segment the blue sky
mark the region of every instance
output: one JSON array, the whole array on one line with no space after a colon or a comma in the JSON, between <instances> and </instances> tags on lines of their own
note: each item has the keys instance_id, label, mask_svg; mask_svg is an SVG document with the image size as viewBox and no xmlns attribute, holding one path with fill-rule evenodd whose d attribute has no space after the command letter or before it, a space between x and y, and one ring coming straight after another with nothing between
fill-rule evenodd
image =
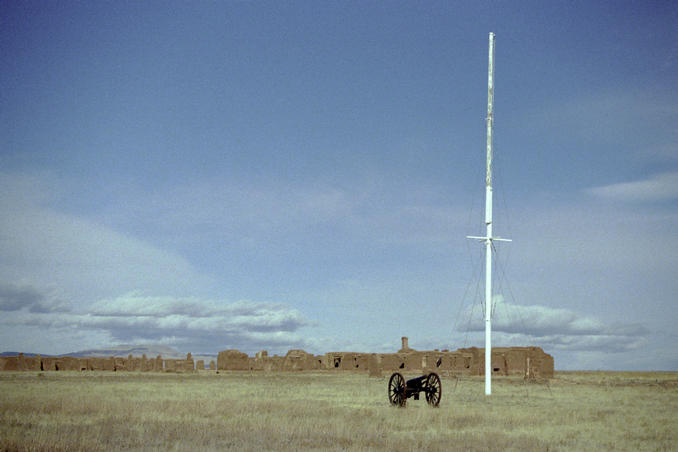
<instances>
[{"instance_id":1,"label":"blue sky","mask_svg":"<svg viewBox=\"0 0 678 452\"><path fill-rule=\"evenodd\" d=\"M126 343L165 343L185 352L212 353L228 348L279 353L298 347L317 354L337 350L391 352L404 334L417 349L483 346L481 310L483 247L464 237L484 233L483 214L488 32L496 32L495 101L495 233L515 241L498 245L494 345L538 345L553 355L558 369L677 369L678 211L678 6L671 2L0 2L0 247L0 349L55 353Z\"/></svg>"}]
</instances>

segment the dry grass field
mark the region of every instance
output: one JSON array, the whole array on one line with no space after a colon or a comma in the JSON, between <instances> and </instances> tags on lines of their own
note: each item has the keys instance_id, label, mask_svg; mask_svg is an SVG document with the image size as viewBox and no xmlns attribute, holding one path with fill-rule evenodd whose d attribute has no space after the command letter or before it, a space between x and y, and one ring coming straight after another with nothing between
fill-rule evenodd
<instances>
[{"instance_id":1,"label":"dry grass field","mask_svg":"<svg viewBox=\"0 0 678 452\"><path fill-rule=\"evenodd\" d=\"M548 384L525 384L522 379L495 378L492 397L484 397L482 377L444 378L441 407L431 409L424 400L409 399L404 410L387 405L387 376L376 378L351 373L201 373L185 375L176 374L67 372L38 373L0 372L0 450L21 450L290 450L503 450L535 451L556 450L678 450L678 373L645 373L561 372Z\"/></svg>"}]
</instances>

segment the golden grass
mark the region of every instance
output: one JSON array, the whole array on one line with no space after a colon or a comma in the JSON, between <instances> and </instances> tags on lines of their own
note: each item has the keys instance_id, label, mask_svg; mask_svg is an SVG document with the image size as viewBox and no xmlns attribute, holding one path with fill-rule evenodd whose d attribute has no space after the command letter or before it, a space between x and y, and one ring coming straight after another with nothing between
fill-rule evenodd
<instances>
[{"instance_id":1,"label":"golden grass","mask_svg":"<svg viewBox=\"0 0 678 452\"><path fill-rule=\"evenodd\" d=\"M0 372L0 450L257 450L521 450L678 450L678 373L645 373L561 372L548 384L525 384L522 379L495 378L492 397L484 396L483 378L443 379L443 397L439 408L430 408L424 400L409 399L405 410L388 406L386 390L388 376L373 379L361 374L339 373L223 373L203 372L192 375L88 372L34 373Z\"/></svg>"}]
</instances>

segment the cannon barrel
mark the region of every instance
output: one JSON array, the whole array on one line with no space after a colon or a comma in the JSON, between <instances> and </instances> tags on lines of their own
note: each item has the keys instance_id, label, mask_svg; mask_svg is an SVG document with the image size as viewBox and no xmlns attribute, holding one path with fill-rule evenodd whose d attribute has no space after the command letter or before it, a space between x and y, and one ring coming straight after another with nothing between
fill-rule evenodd
<instances>
[{"instance_id":1,"label":"cannon barrel","mask_svg":"<svg viewBox=\"0 0 678 452\"><path fill-rule=\"evenodd\" d=\"M406 385L408 392L411 391L419 391L423 390L424 384L428 377L428 375L425 375L418 377L408 380L407 381Z\"/></svg>"}]
</instances>

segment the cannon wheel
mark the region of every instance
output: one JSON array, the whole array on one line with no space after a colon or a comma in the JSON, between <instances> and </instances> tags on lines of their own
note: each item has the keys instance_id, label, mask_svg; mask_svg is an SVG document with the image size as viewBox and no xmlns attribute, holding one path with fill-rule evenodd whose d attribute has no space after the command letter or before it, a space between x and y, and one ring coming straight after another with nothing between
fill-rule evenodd
<instances>
[{"instance_id":1,"label":"cannon wheel","mask_svg":"<svg viewBox=\"0 0 678 452\"><path fill-rule=\"evenodd\" d=\"M430 373L426 380L426 387L425 391L427 403L432 406L438 406L440 402L442 393L441 386L441 381L439 377L436 373Z\"/></svg>"},{"instance_id":2,"label":"cannon wheel","mask_svg":"<svg viewBox=\"0 0 678 452\"><path fill-rule=\"evenodd\" d=\"M401 407L404 407L406 403L406 394L405 381L402 375L396 372L392 374L389 381L388 388L388 392L389 402L393 405Z\"/></svg>"}]
</instances>

